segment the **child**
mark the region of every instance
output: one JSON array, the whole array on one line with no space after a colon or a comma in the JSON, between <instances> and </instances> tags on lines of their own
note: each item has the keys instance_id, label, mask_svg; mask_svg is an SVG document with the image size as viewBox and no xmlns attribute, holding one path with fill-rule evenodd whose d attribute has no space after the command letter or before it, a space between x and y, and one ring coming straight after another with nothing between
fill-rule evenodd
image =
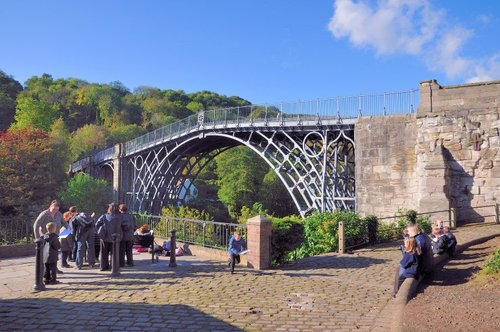
<instances>
[{"instance_id":1,"label":"child","mask_svg":"<svg viewBox=\"0 0 500 332\"><path fill-rule=\"evenodd\" d=\"M457 243L456 237L449 231L449 227L447 226L443 227L444 235L442 236L446 236L448 239L448 247L446 251L451 258L454 254Z\"/></svg>"},{"instance_id":2,"label":"child","mask_svg":"<svg viewBox=\"0 0 500 332\"><path fill-rule=\"evenodd\" d=\"M57 268L58 252L61 247L58 237L56 233L57 227L54 222L49 222L46 226L47 232L44 236L45 243L44 250L44 256L45 272L44 276L46 284L55 284L59 283L56 278L57 272Z\"/></svg>"},{"instance_id":3,"label":"child","mask_svg":"<svg viewBox=\"0 0 500 332\"><path fill-rule=\"evenodd\" d=\"M240 252L247 249L247 246L245 240L241 238L241 236L239 232L238 231L234 231L233 236L230 238L229 243L228 252L230 256L228 263L228 264L231 269L231 273L234 273L234 269L236 261L239 265L240 261Z\"/></svg>"},{"instance_id":4,"label":"child","mask_svg":"<svg viewBox=\"0 0 500 332\"><path fill-rule=\"evenodd\" d=\"M402 251L403 257L400 262L399 272L399 276L396 283L395 283L393 296L396 295L400 287L406 278L411 278L418 279L418 269L419 256L422 252L416 241L415 237L406 237L404 240L404 246L401 247Z\"/></svg>"},{"instance_id":5,"label":"child","mask_svg":"<svg viewBox=\"0 0 500 332\"><path fill-rule=\"evenodd\" d=\"M442 231L440 227L437 225L435 225L432 230L432 250L434 254L441 254L445 253L448 248L449 244L449 240L447 236L444 236Z\"/></svg>"}]
</instances>

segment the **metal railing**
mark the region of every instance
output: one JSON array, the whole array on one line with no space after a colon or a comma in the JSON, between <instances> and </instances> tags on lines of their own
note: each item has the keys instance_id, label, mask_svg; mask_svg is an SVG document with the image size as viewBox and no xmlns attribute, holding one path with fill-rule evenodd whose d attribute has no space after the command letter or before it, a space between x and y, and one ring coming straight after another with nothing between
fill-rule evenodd
<instances>
[{"instance_id":1,"label":"metal railing","mask_svg":"<svg viewBox=\"0 0 500 332\"><path fill-rule=\"evenodd\" d=\"M0 245L8 245L22 243L33 243L34 240L33 223L32 221L27 221L26 218L15 216L3 217L3 215L0 219Z\"/></svg>"},{"instance_id":2,"label":"metal railing","mask_svg":"<svg viewBox=\"0 0 500 332\"><path fill-rule=\"evenodd\" d=\"M153 230L156 238L169 239L171 230L176 229L176 240L181 242L198 245L211 248L226 249L228 245L229 238L235 230L239 230L242 236L246 239L246 225L208 221L204 221L185 218L180 218L161 216L134 214L136 218L138 226L146 224Z\"/></svg>"},{"instance_id":3,"label":"metal railing","mask_svg":"<svg viewBox=\"0 0 500 332\"><path fill-rule=\"evenodd\" d=\"M500 223L500 204L494 204L470 207L452 208L445 210L439 210L420 213L416 213L416 217L426 217L432 225L433 219L441 219L445 226L449 226L452 229L457 226L464 226L469 224L485 222L491 222ZM370 225L366 222L362 222L358 224L354 235L349 237L344 236L344 247L346 250L366 245L370 243L377 243L394 241L402 238L403 230L401 226L398 222L405 219L405 215L395 215L393 216L377 218L377 229L370 229ZM461 218L457 223L457 210L463 212L468 211L474 218ZM449 218L443 218L443 215L447 215ZM345 222L344 227L349 227Z\"/></svg>"}]
</instances>

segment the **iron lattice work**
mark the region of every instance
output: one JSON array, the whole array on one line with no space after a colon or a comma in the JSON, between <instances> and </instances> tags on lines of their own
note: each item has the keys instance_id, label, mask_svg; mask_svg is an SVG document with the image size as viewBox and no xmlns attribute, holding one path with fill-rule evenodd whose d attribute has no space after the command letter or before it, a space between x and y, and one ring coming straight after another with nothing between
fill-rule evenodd
<instances>
[{"instance_id":1,"label":"iron lattice work","mask_svg":"<svg viewBox=\"0 0 500 332\"><path fill-rule=\"evenodd\" d=\"M336 209L351 210L355 209L355 177L353 125L322 126L312 128L296 127L292 128L280 127L276 128L228 129L206 131L178 141L170 141L153 149L128 157L128 165L125 178L128 179L125 188L128 195L127 202L134 210L159 213L162 206L180 204L184 198L184 194L189 190L202 168L218 154L234 146L243 145L251 149L267 162L276 173L288 191L300 214L304 216L313 210L324 211L332 211Z\"/></svg>"}]
</instances>

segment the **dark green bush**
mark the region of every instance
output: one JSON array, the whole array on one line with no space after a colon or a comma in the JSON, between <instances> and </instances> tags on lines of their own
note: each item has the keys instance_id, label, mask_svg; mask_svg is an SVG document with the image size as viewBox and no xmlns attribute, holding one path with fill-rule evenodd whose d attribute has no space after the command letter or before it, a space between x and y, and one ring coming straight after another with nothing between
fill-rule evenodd
<instances>
[{"instance_id":1,"label":"dark green bush","mask_svg":"<svg viewBox=\"0 0 500 332\"><path fill-rule=\"evenodd\" d=\"M306 257L333 251L338 250L338 225L340 221L344 221L345 238L347 243L352 245L357 244L367 239L367 232L366 221L362 220L356 213L348 211L337 211L333 212L315 213L304 219L305 240L298 253L299 257Z\"/></svg>"},{"instance_id":2,"label":"dark green bush","mask_svg":"<svg viewBox=\"0 0 500 332\"><path fill-rule=\"evenodd\" d=\"M272 264L282 264L290 259L291 254L293 254L293 251L300 247L304 239L304 223L297 217L276 218L271 218L272 222L271 256Z\"/></svg>"}]
</instances>

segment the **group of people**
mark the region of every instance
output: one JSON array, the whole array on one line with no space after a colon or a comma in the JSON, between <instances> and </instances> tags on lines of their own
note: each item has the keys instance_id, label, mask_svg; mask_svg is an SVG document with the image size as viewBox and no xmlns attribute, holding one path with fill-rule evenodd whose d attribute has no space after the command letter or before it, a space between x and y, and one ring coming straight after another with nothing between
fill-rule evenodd
<instances>
[{"instance_id":1,"label":"group of people","mask_svg":"<svg viewBox=\"0 0 500 332\"><path fill-rule=\"evenodd\" d=\"M432 272L434 265L434 254L441 254L448 253L450 257L454 254L457 243L456 237L450 232L449 227L444 227L442 220L437 220L432 227L432 233L430 237L421 230L418 225L410 225L404 231L404 243L401 247L402 257L396 276L393 296L396 295L400 287L406 278L418 279L419 277L428 275Z\"/></svg>"},{"instance_id":2,"label":"group of people","mask_svg":"<svg viewBox=\"0 0 500 332\"><path fill-rule=\"evenodd\" d=\"M58 283L56 275L64 272L56 267L61 250L61 267L70 268L68 261L75 261L75 269L82 269L85 255L91 269L95 266L96 262L100 262L100 270L105 271L111 268L109 257L113 249L113 239L120 241L119 262L121 267L134 265L133 256L134 233L137 226L134 216L129 214L125 204L109 204L107 212L95 220L95 213L87 214L83 212L79 213L76 207L70 207L68 211L63 214L59 211L61 205L54 199L47 210L42 211L34 222L34 232L35 238L42 238L42 247L44 278L46 284L53 284ZM99 253L101 258L99 261Z\"/></svg>"}]
</instances>

